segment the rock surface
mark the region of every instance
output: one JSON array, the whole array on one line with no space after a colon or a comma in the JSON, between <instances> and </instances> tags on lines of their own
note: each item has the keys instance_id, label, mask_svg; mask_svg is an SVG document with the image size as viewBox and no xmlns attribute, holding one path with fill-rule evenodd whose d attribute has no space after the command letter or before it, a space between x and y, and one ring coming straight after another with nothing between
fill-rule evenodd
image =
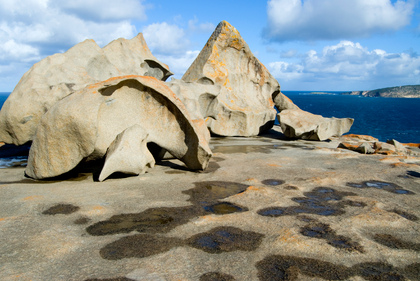
<instances>
[{"instance_id":1,"label":"rock surface","mask_svg":"<svg viewBox=\"0 0 420 281\"><path fill-rule=\"evenodd\" d=\"M271 127L275 118L276 112L274 108L273 95L277 95L278 105L283 104L284 95L280 95L280 86L276 80L253 54L237 30L226 21L222 21L218 26L198 56L181 79L186 82L194 82L203 84L218 85L222 88L212 102L212 106L208 107L204 117L209 117L205 120L211 132L223 136L252 136L257 135L262 131Z\"/></svg>"},{"instance_id":2,"label":"rock surface","mask_svg":"<svg viewBox=\"0 0 420 281\"><path fill-rule=\"evenodd\" d=\"M106 153L111 144L121 132L137 124L141 126L148 135L147 141L167 150L172 155L184 162L188 168L196 170L206 169L212 151L208 146L209 134L203 120L192 119L183 104L163 82L152 77L138 76L124 76L114 78L92 85L65 98L55 104L42 118L34 139L30 152L26 172L28 176L37 179L55 177L71 170L84 159L89 160L101 159Z\"/></svg>"},{"instance_id":3,"label":"rock surface","mask_svg":"<svg viewBox=\"0 0 420 281\"><path fill-rule=\"evenodd\" d=\"M116 172L131 175L137 175L145 173L148 167L153 168L155 164L155 159L147 147L148 135L140 125L136 124L128 128L118 135L116 138L111 144L107 151L104 165L99 176L99 181L103 181L112 174Z\"/></svg>"},{"instance_id":4,"label":"rock surface","mask_svg":"<svg viewBox=\"0 0 420 281\"><path fill-rule=\"evenodd\" d=\"M144 175L119 179L109 179L98 185L91 173L82 172L70 181L34 181L23 176L23 168L0 169L0 265L0 280L174 280L196 281L212 275L227 280L281 280L285 273L296 280L331 280L340 278L347 280L418 280L420 232L420 157L372 155L368 156L336 148L345 138L335 138L329 142L317 142L301 140L281 140L281 133L268 134L249 138L236 137L216 138L210 142L214 155L206 172L198 173L185 170L181 161L174 159L158 163Z\"/></svg>"},{"instance_id":5,"label":"rock surface","mask_svg":"<svg viewBox=\"0 0 420 281\"><path fill-rule=\"evenodd\" d=\"M354 119L348 118L325 118L320 115L315 115L299 109L287 109L280 112L277 116L284 134L290 138L298 138L310 140L325 140L333 136L340 136L349 131L353 123Z\"/></svg>"},{"instance_id":6,"label":"rock surface","mask_svg":"<svg viewBox=\"0 0 420 281\"><path fill-rule=\"evenodd\" d=\"M92 40L87 40L76 45L64 53L50 56L33 65L31 69L25 73L13 91L4 104L0 114L0 141L21 145L32 140L42 115L50 109L55 103L74 92L82 89L89 85L115 76L132 75L141 75L152 76L163 80L172 75L167 66L158 61L151 53L147 46L141 33L131 40L119 39L110 43L102 49Z\"/></svg>"}]
</instances>

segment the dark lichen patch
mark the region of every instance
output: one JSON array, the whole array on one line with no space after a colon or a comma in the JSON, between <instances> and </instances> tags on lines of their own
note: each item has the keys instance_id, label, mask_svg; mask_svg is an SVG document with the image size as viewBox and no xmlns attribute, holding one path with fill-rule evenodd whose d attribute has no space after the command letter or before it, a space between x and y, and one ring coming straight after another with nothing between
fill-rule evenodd
<instances>
[{"instance_id":1,"label":"dark lichen patch","mask_svg":"<svg viewBox=\"0 0 420 281\"><path fill-rule=\"evenodd\" d=\"M275 186L281 185L285 183L285 181L280 179L265 179L267 180L263 180L262 182L264 185Z\"/></svg>"},{"instance_id":2,"label":"dark lichen patch","mask_svg":"<svg viewBox=\"0 0 420 281\"><path fill-rule=\"evenodd\" d=\"M221 215L247 211L249 210L245 207L240 206L229 202L220 202L210 205L204 206L204 210L207 212L214 214Z\"/></svg>"},{"instance_id":3,"label":"dark lichen patch","mask_svg":"<svg viewBox=\"0 0 420 281\"><path fill-rule=\"evenodd\" d=\"M410 265L404 269L398 268L386 263L362 263L349 267L339 265L324 261L308 258L289 256L272 255L267 257L256 264L259 279L263 281L292 280L297 280L300 274L311 277L317 277L329 280L345 280L355 276L359 276L367 280L406 280L406 277L410 278L416 271L418 264Z\"/></svg>"},{"instance_id":4,"label":"dark lichen patch","mask_svg":"<svg viewBox=\"0 0 420 281\"><path fill-rule=\"evenodd\" d=\"M348 278L352 275L350 271L346 266L337 265L327 262L309 258L304 258L289 256L272 255L274 256L269 256L256 264L259 279L265 281L290 280L297 280L300 273L311 277L319 277L328 280L343 280Z\"/></svg>"},{"instance_id":5,"label":"dark lichen patch","mask_svg":"<svg viewBox=\"0 0 420 281\"><path fill-rule=\"evenodd\" d=\"M356 188L362 188L360 189L367 188L373 188L385 190L385 191L397 194L404 194L411 195L416 194L411 191L404 189L398 185L393 183L386 182L380 181L364 181L366 182L358 183L347 183L347 187L348 186Z\"/></svg>"},{"instance_id":6,"label":"dark lichen patch","mask_svg":"<svg viewBox=\"0 0 420 281\"><path fill-rule=\"evenodd\" d=\"M202 182L195 182L195 188L182 192L190 196L189 201L194 204L198 204L203 205L209 202L213 203L217 201L243 192L250 186L244 184L232 182L216 181L206 181Z\"/></svg>"},{"instance_id":7,"label":"dark lichen patch","mask_svg":"<svg viewBox=\"0 0 420 281\"><path fill-rule=\"evenodd\" d=\"M350 251L357 251L363 253L364 251L363 247L356 242L350 240L350 238L339 235L337 235L335 231L331 229L329 225L321 223L313 223L313 222L301 228L300 233L305 236L315 238L322 239L326 240L328 244L336 248L342 249Z\"/></svg>"},{"instance_id":8,"label":"dark lichen patch","mask_svg":"<svg viewBox=\"0 0 420 281\"><path fill-rule=\"evenodd\" d=\"M420 178L420 173L415 171L407 171L407 175L413 177Z\"/></svg>"},{"instance_id":9,"label":"dark lichen patch","mask_svg":"<svg viewBox=\"0 0 420 281\"><path fill-rule=\"evenodd\" d=\"M287 186L285 186L284 189L289 190L299 190L299 188L295 186L289 185Z\"/></svg>"},{"instance_id":10,"label":"dark lichen patch","mask_svg":"<svg viewBox=\"0 0 420 281\"><path fill-rule=\"evenodd\" d=\"M420 251L420 243L417 243L406 241L401 240L391 235L387 234L375 234L372 239L376 242L389 248L396 249L406 249L416 251Z\"/></svg>"},{"instance_id":11,"label":"dark lichen patch","mask_svg":"<svg viewBox=\"0 0 420 281\"><path fill-rule=\"evenodd\" d=\"M202 275L200 277L199 281L233 281L236 279L231 275L219 272L210 272Z\"/></svg>"},{"instance_id":12,"label":"dark lichen patch","mask_svg":"<svg viewBox=\"0 0 420 281\"><path fill-rule=\"evenodd\" d=\"M249 231L244 231L240 229L232 227L218 227L207 232L198 234L190 238L185 240L178 238L161 236L150 234L140 234L124 237L107 245L100 250L101 257L108 260L119 260L125 258L142 258L166 252L175 247L184 246L189 246L211 253L229 252L238 250L249 251L255 250L259 245L264 235Z\"/></svg>"},{"instance_id":13,"label":"dark lichen patch","mask_svg":"<svg viewBox=\"0 0 420 281\"><path fill-rule=\"evenodd\" d=\"M331 188L321 187L317 187L313 191L304 193L305 197L296 197L291 199L301 206L277 207L272 207L259 210L258 213L263 216L275 217L289 215L296 215L304 213L309 214L314 214L324 216L340 215L344 213L344 206L361 207L365 205L360 202L355 202L348 200L341 201L344 196L351 196L356 194L349 192L340 192Z\"/></svg>"},{"instance_id":14,"label":"dark lichen patch","mask_svg":"<svg viewBox=\"0 0 420 281\"><path fill-rule=\"evenodd\" d=\"M86 217L80 217L74 221L74 224L81 225L86 224L90 222L90 219Z\"/></svg>"},{"instance_id":15,"label":"dark lichen patch","mask_svg":"<svg viewBox=\"0 0 420 281\"><path fill-rule=\"evenodd\" d=\"M160 233L168 232L177 226L184 224L197 215L202 213L200 209L196 206L188 206L184 207L176 207L150 208L141 213L121 214L112 216L110 219L96 223L88 227L86 230L89 234L97 236L121 233L128 233L133 231L142 232Z\"/></svg>"},{"instance_id":16,"label":"dark lichen patch","mask_svg":"<svg viewBox=\"0 0 420 281\"><path fill-rule=\"evenodd\" d=\"M408 220L413 221L417 221L420 219L415 215L402 210L396 209L394 209L390 212L393 212Z\"/></svg>"},{"instance_id":17,"label":"dark lichen patch","mask_svg":"<svg viewBox=\"0 0 420 281\"><path fill-rule=\"evenodd\" d=\"M354 275L358 275L368 280L406 280L403 274L403 270L396 268L389 264L377 262L371 262L369 263L364 263L358 264L352 267L353 272L354 270Z\"/></svg>"},{"instance_id":18,"label":"dark lichen patch","mask_svg":"<svg viewBox=\"0 0 420 281\"><path fill-rule=\"evenodd\" d=\"M66 214L66 215L69 214L73 213L79 210L80 208L80 207L72 205L73 204L57 204L42 212L42 214L47 215Z\"/></svg>"},{"instance_id":19,"label":"dark lichen patch","mask_svg":"<svg viewBox=\"0 0 420 281\"><path fill-rule=\"evenodd\" d=\"M242 192L246 190L249 186L240 183L216 181L209 181L205 182L195 182L196 187L183 192L190 196L189 200L193 205L180 207L171 207L151 208L139 213L132 213L115 215L107 220L96 223L90 226L86 229L89 234L97 236L100 235L107 235L121 233L128 233L134 231L140 232L161 233L168 232L178 226L186 223L193 218L209 214L226 214L236 212L243 212L249 210L244 207L238 206L234 204L225 202L220 202L219 200Z\"/></svg>"},{"instance_id":20,"label":"dark lichen patch","mask_svg":"<svg viewBox=\"0 0 420 281\"><path fill-rule=\"evenodd\" d=\"M232 227L218 227L213 229L208 232L197 234L187 240L188 245L195 248L200 249L206 252L215 254L224 252L228 252L240 250L245 251L252 251L258 248L261 242L264 235L262 234L250 231L244 231L238 228Z\"/></svg>"},{"instance_id":21,"label":"dark lichen patch","mask_svg":"<svg viewBox=\"0 0 420 281\"><path fill-rule=\"evenodd\" d=\"M171 248L182 245L184 244L183 240L178 238L164 237L148 234L138 234L122 238L107 245L99 251L102 258L109 260L117 260L125 258L142 258L166 252L170 250Z\"/></svg>"}]
</instances>

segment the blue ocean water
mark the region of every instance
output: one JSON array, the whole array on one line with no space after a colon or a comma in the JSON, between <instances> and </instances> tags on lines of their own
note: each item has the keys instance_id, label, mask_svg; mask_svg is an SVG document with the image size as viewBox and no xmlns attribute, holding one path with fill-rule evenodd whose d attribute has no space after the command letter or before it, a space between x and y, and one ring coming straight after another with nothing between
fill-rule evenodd
<instances>
[{"instance_id":1,"label":"blue ocean water","mask_svg":"<svg viewBox=\"0 0 420 281\"><path fill-rule=\"evenodd\" d=\"M340 92L329 92L329 94L313 94L309 91L281 91L287 96L297 105L303 110L326 117L335 117L339 118L350 117L355 119L354 123L349 133L369 135L377 138L382 141L390 139L395 139L401 142L406 143L411 142L416 143L420 143L420 99L392 98L379 98L344 95L340 95ZM0 105L1 107L10 93L4 93L0 92Z\"/></svg>"},{"instance_id":2,"label":"blue ocean water","mask_svg":"<svg viewBox=\"0 0 420 281\"><path fill-rule=\"evenodd\" d=\"M395 139L400 142L405 143L420 143L420 99L412 98L380 98L345 95L341 95L340 92L328 92L331 94L311 94L311 92L297 91L281 91L303 110L326 117L334 117L341 118L348 117L356 119L349 133L357 134L370 135L377 138L381 141L385 141L389 139Z\"/></svg>"}]
</instances>

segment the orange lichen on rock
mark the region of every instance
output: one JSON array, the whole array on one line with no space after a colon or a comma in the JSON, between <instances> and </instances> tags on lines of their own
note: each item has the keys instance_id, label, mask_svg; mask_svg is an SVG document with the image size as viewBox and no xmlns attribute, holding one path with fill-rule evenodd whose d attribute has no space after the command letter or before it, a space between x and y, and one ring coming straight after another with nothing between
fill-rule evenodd
<instances>
[{"instance_id":1,"label":"orange lichen on rock","mask_svg":"<svg viewBox=\"0 0 420 281\"><path fill-rule=\"evenodd\" d=\"M348 135L344 135L341 137L350 138L354 138L367 141L378 141L378 139L368 135L351 134L346 134Z\"/></svg>"},{"instance_id":2,"label":"orange lichen on rock","mask_svg":"<svg viewBox=\"0 0 420 281\"><path fill-rule=\"evenodd\" d=\"M420 148L420 144L418 143L402 143L403 145L409 147Z\"/></svg>"}]
</instances>

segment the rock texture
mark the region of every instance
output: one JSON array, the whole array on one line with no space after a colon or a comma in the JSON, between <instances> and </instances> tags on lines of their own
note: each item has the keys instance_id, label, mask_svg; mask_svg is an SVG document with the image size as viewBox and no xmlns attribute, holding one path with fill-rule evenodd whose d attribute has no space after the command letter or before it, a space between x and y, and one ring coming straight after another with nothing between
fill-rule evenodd
<instances>
[{"instance_id":1,"label":"rock texture","mask_svg":"<svg viewBox=\"0 0 420 281\"><path fill-rule=\"evenodd\" d=\"M348 118L344 118L340 119L336 118L325 118L320 115L315 115L299 109L287 109L282 111L277 115L282 129L285 136L291 138L296 138L319 141L325 140L333 136L340 136L349 131L353 123L354 119Z\"/></svg>"},{"instance_id":2,"label":"rock texture","mask_svg":"<svg viewBox=\"0 0 420 281\"><path fill-rule=\"evenodd\" d=\"M382 142L375 138L368 136L348 135L343 136L342 140L339 144L337 148L346 149L364 154L376 154L394 156L417 156L420 154L410 148L412 147L418 148L418 145L407 144L403 144L393 139L386 142Z\"/></svg>"},{"instance_id":3,"label":"rock texture","mask_svg":"<svg viewBox=\"0 0 420 281\"><path fill-rule=\"evenodd\" d=\"M220 92L213 100L211 106L200 106L207 109L204 115L207 125L212 133L224 136L250 136L257 135L262 131L272 126L276 113L274 108L273 95L277 96L279 105L289 101L283 102L284 96L280 94L280 86L276 80L259 60L253 55L248 46L236 29L226 21L222 21L218 26L194 62L182 77L182 81L221 86Z\"/></svg>"},{"instance_id":4,"label":"rock texture","mask_svg":"<svg viewBox=\"0 0 420 281\"><path fill-rule=\"evenodd\" d=\"M146 134L148 143L154 143L185 163L188 168L195 170L201 170L205 169L212 154L208 144L209 134L203 120L192 119L183 104L163 82L152 77L132 76L114 78L92 85L65 98L55 104L42 118L36 134L30 151L26 173L30 177L37 179L54 177L70 171L83 160L90 160L99 159L105 156L108 149L120 133L133 126L139 125L144 129L144 134L140 134L138 140L139 144L144 141ZM124 139L134 138L139 129L129 135L120 137ZM108 152L116 154L115 147ZM119 146L117 139L115 146ZM131 152L138 151L138 147ZM143 153L138 157L145 157Z\"/></svg>"},{"instance_id":5,"label":"rock texture","mask_svg":"<svg viewBox=\"0 0 420 281\"><path fill-rule=\"evenodd\" d=\"M164 81L171 73L167 66L158 61L151 53L141 33L131 40L119 39L110 43L102 49L92 40L87 40L74 46L65 53L52 55L35 64L21 79L5 103L0 113L0 141L21 145L32 140L39 122L43 114L49 110L55 103L74 92L82 89L88 85L102 81L115 76L130 75L140 75L153 76Z\"/></svg>"},{"instance_id":6,"label":"rock texture","mask_svg":"<svg viewBox=\"0 0 420 281\"><path fill-rule=\"evenodd\" d=\"M126 174L138 175L146 172L147 167L153 168L155 164L155 159L147 147L148 133L147 135L146 130L137 124L128 128L118 135L114 141L113 141L108 149L104 165L99 177L99 181L103 181L112 174L116 172L120 172Z\"/></svg>"}]
</instances>

